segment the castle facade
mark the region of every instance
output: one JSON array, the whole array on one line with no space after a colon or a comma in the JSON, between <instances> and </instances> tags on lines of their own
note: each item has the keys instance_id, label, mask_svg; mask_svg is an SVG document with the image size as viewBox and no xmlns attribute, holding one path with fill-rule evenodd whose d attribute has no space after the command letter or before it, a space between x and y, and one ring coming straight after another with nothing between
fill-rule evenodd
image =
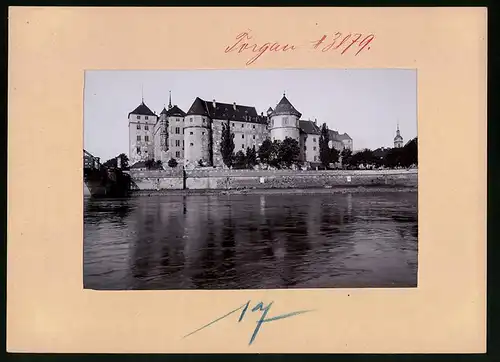
<instances>
[{"instance_id":1,"label":"castle facade","mask_svg":"<svg viewBox=\"0 0 500 362\"><path fill-rule=\"evenodd\" d=\"M197 166L200 161L205 165L223 167L220 145L223 125L229 125L234 136L235 153L254 147L257 151L265 139L282 141L287 137L297 140L300 147L300 159L305 163L319 163L319 146L320 128L315 121L301 119L302 115L284 95L275 108L269 107L266 113L257 114L256 107L204 100L197 97L187 112L172 104L170 96L168 108L164 108L158 117L144 102L128 114L129 138L129 157L131 165L143 162L149 159L160 160L165 164L172 158L188 168ZM344 149L353 150L353 139L345 133L341 134L333 130L329 130L330 146L340 151Z\"/></svg>"}]
</instances>

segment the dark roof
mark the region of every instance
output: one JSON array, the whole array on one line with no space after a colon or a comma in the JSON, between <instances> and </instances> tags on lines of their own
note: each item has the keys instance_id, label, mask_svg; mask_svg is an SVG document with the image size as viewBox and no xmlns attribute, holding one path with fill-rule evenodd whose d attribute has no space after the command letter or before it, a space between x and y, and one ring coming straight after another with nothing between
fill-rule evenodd
<instances>
[{"instance_id":1,"label":"dark roof","mask_svg":"<svg viewBox=\"0 0 500 362\"><path fill-rule=\"evenodd\" d=\"M167 111L165 107L164 107L160 114L160 115L167 114Z\"/></svg>"},{"instance_id":2,"label":"dark roof","mask_svg":"<svg viewBox=\"0 0 500 362\"><path fill-rule=\"evenodd\" d=\"M130 117L130 114L143 115L152 116L156 116L156 114L154 113L142 102L138 107L129 113L129 115Z\"/></svg>"},{"instance_id":3,"label":"dark roof","mask_svg":"<svg viewBox=\"0 0 500 362\"><path fill-rule=\"evenodd\" d=\"M352 139L347 133L343 133L345 134L339 135L341 141L342 140L352 140Z\"/></svg>"},{"instance_id":4,"label":"dark roof","mask_svg":"<svg viewBox=\"0 0 500 362\"><path fill-rule=\"evenodd\" d=\"M136 168L146 168L146 166L145 161L139 161L137 162L131 166L130 167L131 169Z\"/></svg>"},{"instance_id":5,"label":"dark roof","mask_svg":"<svg viewBox=\"0 0 500 362\"><path fill-rule=\"evenodd\" d=\"M269 107L267 111L268 112L272 112L273 111L272 107Z\"/></svg>"},{"instance_id":6,"label":"dark roof","mask_svg":"<svg viewBox=\"0 0 500 362\"><path fill-rule=\"evenodd\" d=\"M384 158L387 154L389 152L389 148L386 148L382 147L373 151L373 155L378 158Z\"/></svg>"},{"instance_id":7,"label":"dark roof","mask_svg":"<svg viewBox=\"0 0 500 362\"><path fill-rule=\"evenodd\" d=\"M329 134L329 139L332 141L341 141L341 140L340 136L338 132L334 130L330 130L330 129L328 130Z\"/></svg>"},{"instance_id":8,"label":"dark roof","mask_svg":"<svg viewBox=\"0 0 500 362\"><path fill-rule=\"evenodd\" d=\"M175 105L165 113L167 117L175 116L179 117L183 117L187 114L185 112L180 109L177 105Z\"/></svg>"},{"instance_id":9,"label":"dark roof","mask_svg":"<svg viewBox=\"0 0 500 362\"><path fill-rule=\"evenodd\" d=\"M255 107L238 105L234 108L233 104L222 103L216 102L214 107L213 101L205 101L197 97L188 111L186 115L198 115L207 116L213 119L231 120L238 121L256 123L267 123L267 117L261 116L258 115Z\"/></svg>"},{"instance_id":10,"label":"dark roof","mask_svg":"<svg viewBox=\"0 0 500 362\"><path fill-rule=\"evenodd\" d=\"M314 134L318 135L321 133L320 129L313 121L305 120L301 120L300 119L299 124L301 131L307 134Z\"/></svg>"},{"instance_id":11,"label":"dark roof","mask_svg":"<svg viewBox=\"0 0 500 362\"><path fill-rule=\"evenodd\" d=\"M286 97L285 94L283 97L272 112L271 116L278 115L294 115L300 118L302 114L296 110Z\"/></svg>"}]
</instances>

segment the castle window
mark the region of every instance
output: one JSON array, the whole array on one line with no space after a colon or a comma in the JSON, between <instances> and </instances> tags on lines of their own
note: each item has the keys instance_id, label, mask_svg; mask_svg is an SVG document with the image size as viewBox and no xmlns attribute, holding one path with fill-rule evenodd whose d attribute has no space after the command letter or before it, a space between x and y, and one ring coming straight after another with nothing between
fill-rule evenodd
<instances>
[{"instance_id":1,"label":"castle window","mask_svg":"<svg viewBox=\"0 0 500 362\"><path fill-rule=\"evenodd\" d=\"M255 125L253 125L253 129L255 129Z\"/></svg>"},{"instance_id":2,"label":"castle window","mask_svg":"<svg viewBox=\"0 0 500 362\"><path fill-rule=\"evenodd\" d=\"M194 146L194 144L192 143L190 143L190 146Z\"/></svg>"},{"instance_id":3,"label":"castle window","mask_svg":"<svg viewBox=\"0 0 500 362\"><path fill-rule=\"evenodd\" d=\"M190 135L193 135L193 132L191 130Z\"/></svg>"},{"instance_id":4,"label":"castle window","mask_svg":"<svg viewBox=\"0 0 500 362\"><path fill-rule=\"evenodd\" d=\"M137 141L141 141L141 136L139 135L137 135Z\"/></svg>"},{"instance_id":5,"label":"castle window","mask_svg":"<svg viewBox=\"0 0 500 362\"><path fill-rule=\"evenodd\" d=\"M202 135L205 135L205 132L202 132Z\"/></svg>"},{"instance_id":6,"label":"castle window","mask_svg":"<svg viewBox=\"0 0 500 362\"><path fill-rule=\"evenodd\" d=\"M145 119L148 120L148 116L145 116Z\"/></svg>"},{"instance_id":7,"label":"castle window","mask_svg":"<svg viewBox=\"0 0 500 362\"><path fill-rule=\"evenodd\" d=\"M175 155L178 159L180 156L180 151L176 151Z\"/></svg>"},{"instance_id":8,"label":"castle window","mask_svg":"<svg viewBox=\"0 0 500 362\"><path fill-rule=\"evenodd\" d=\"M149 130L148 124L147 126L146 124L144 129L146 130Z\"/></svg>"},{"instance_id":9,"label":"castle window","mask_svg":"<svg viewBox=\"0 0 500 362\"><path fill-rule=\"evenodd\" d=\"M253 135L253 139L255 139L255 135Z\"/></svg>"},{"instance_id":10,"label":"castle window","mask_svg":"<svg viewBox=\"0 0 500 362\"><path fill-rule=\"evenodd\" d=\"M182 142L182 147L184 147L184 139Z\"/></svg>"},{"instance_id":11,"label":"castle window","mask_svg":"<svg viewBox=\"0 0 500 362\"><path fill-rule=\"evenodd\" d=\"M175 140L175 145L176 147L180 147L180 140Z\"/></svg>"},{"instance_id":12,"label":"castle window","mask_svg":"<svg viewBox=\"0 0 500 362\"><path fill-rule=\"evenodd\" d=\"M316 138L313 138L313 142L316 142Z\"/></svg>"},{"instance_id":13,"label":"castle window","mask_svg":"<svg viewBox=\"0 0 500 362\"><path fill-rule=\"evenodd\" d=\"M286 126L288 123L288 118L287 117L283 117L283 121Z\"/></svg>"},{"instance_id":14,"label":"castle window","mask_svg":"<svg viewBox=\"0 0 500 362\"><path fill-rule=\"evenodd\" d=\"M304 151L308 150L307 149L307 146L304 145Z\"/></svg>"},{"instance_id":15,"label":"castle window","mask_svg":"<svg viewBox=\"0 0 500 362\"><path fill-rule=\"evenodd\" d=\"M193 118L191 116L190 121L191 122L193 122Z\"/></svg>"},{"instance_id":16,"label":"castle window","mask_svg":"<svg viewBox=\"0 0 500 362\"><path fill-rule=\"evenodd\" d=\"M313 150L316 151L316 147L313 147Z\"/></svg>"},{"instance_id":17,"label":"castle window","mask_svg":"<svg viewBox=\"0 0 500 362\"><path fill-rule=\"evenodd\" d=\"M234 127L234 123L230 124L233 126L231 127Z\"/></svg>"},{"instance_id":18,"label":"castle window","mask_svg":"<svg viewBox=\"0 0 500 362\"><path fill-rule=\"evenodd\" d=\"M244 145L243 143L241 148L244 149L245 148Z\"/></svg>"},{"instance_id":19,"label":"castle window","mask_svg":"<svg viewBox=\"0 0 500 362\"><path fill-rule=\"evenodd\" d=\"M139 129L140 131L141 127L140 124L137 124L137 129Z\"/></svg>"},{"instance_id":20,"label":"castle window","mask_svg":"<svg viewBox=\"0 0 500 362\"><path fill-rule=\"evenodd\" d=\"M242 134L242 139L244 139L244 134Z\"/></svg>"},{"instance_id":21,"label":"castle window","mask_svg":"<svg viewBox=\"0 0 500 362\"><path fill-rule=\"evenodd\" d=\"M180 134L180 127L176 127L175 129L175 133L178 134Z\"/></svg>"},{"instance_id":22,"label":"castle window","mask_svg":"<svg viewBox=\"0 0 500 362\"><path fill-rule=\"evenodd\" d=\"M145 141L148 142L149 140L149 136L146 135L145 137Z\"/></svg>"},{"instance_id":23,"label":"castle window","mask_svg":"<svg viewBox=\"0 0 500 362\"><path fill-rule=\"evenodd\" d=\"M141 116L137 115L137 119L140 119L140 117Z\"/></svg>"},{"instance_id":24,"label":"castle window","mask_svg":"<svg viewBox=\"0 0 500 362\"><path fill-rule=\"evenodd\" d=\"M244 124L240 125L243 127L241 128L244 128Z\"/></svg>"},{"instance_id":25,"label":"castle window","mask_svg":"<svg viewBox=\"0 0 500 362\"><path fill-rule=\"evenodd\" d=\"M314 161L317 161L317 156L314 156Z\"/></svg>"},{"instance_id":26,"label":"castle window","mask_svg":"<svg viewBox=\"0 0 500 362\"><path fill-rule=\"evenodd\" d=\"M139 155L141 152L141 151L140 147L137 147L136 150Z\"/></svg>"}]
</instances>

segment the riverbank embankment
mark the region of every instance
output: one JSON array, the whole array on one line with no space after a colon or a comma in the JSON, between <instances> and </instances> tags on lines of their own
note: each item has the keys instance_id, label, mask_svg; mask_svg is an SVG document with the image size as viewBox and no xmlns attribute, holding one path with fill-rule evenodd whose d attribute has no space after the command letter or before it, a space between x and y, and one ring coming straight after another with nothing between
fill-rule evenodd
<instances>
[{"instance_id":1,"label":"riverbank embankment","mask_svg":"<svg viewBox=\"0 0 500 362\"><path fill-rule=\"evenodd\" d=\"M184 173L179 169L162 171L131 171L134 188L134 194L162 193L176 191L182 191L181 194L198 193L220 193L225 191L234 193L265 192L275 193L279 190L289 193L322 192L353 192L383 190L416 189L418 184L418 169L402 170L340 170L318 171L266 170L236 170L202 169L189 170Z\"/></svg>"}]
</instances>

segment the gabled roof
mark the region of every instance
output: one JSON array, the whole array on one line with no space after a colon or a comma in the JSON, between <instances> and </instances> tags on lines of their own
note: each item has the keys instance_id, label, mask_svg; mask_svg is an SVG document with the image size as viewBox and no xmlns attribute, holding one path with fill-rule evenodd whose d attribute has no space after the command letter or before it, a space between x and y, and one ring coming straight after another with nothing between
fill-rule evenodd
<instances>
[{"instance_id":1,"label":"gabled roof","mask_svg":"<svg viewBox=\"0 0 500 362\"><path fill-rule=\"evenodd\" d=\"M151 111L152 110L143 103L145 102L142 102L138 107L129 113L129 117L131 114L138 115L143 115L152 116L156 116L156 114L155 113Z\"/></svg>"},{"instance_id":2,"label":"gabled roof","mask_svg":"<svg viewBox=\"0 0 500 362\"><path fill-rule=\"evenodd\" d=\"M329 140L332 141L341 141L340 135L339 135L338 131L328 129L329 136Z\"/></svg>"},{"instance_id":3,"label":"gabled roof","mask_svg":"<svg viewBox=\"0 0 500 362\"><path fill-rule=\"evenodd\" d=\"M352 139L347 133L343 133L345 134L339 135L340 140L352 140Z\"/></svg>"},{"instance_id":4,"label":"gabled roof","mask_svg":"<svg viewBox=\"0 0 500 362\"><path fill-rule=\"evenodd\" d=\"M300 120L299 123L300 130L304 133L309 134L319 135L321 133L320 129L313 121L305 120Z\"/></svg>"},{"instance_id":5,"label":"gabled roof","mask_svg":"<svg viewBox=\"0 0 500 362\"><path fill-rule=\"evenodd\" d=\"M160 114L160 115L167 114L167 111L165 107L164 107Z\"/></svg>"},{"instance_id":6,"label":"gabled roof","mask_svg":"<svg viewBox=\"0 0 500 362\"><path fill-rule=\"evenodd\" d=\"M145 161L139 161L135 163L131 166L130 167L131 169L140 168L146 168L146 166Z\"/></svg>"},{"instance_id":7,"label":"gabled roof","mask_svg":"<svg viewBox=\"0 0 500 362\"><path fill-rule=\"evenodd\" d=\"M267 124L267 118L263 116L258 115L255 107L216 102L214 107L213 101L205 101L198 97L197 97L188 111L186 115L200 115L209 117L213 119L230 120L245 122Z\"/></svg>"},{"instance_id":8,"label":"gabled roof","mask_svg":"<svg viewBox=\"0 0 500 362\"><path fill-rule=\"evenodd\" d=\"M185 112L180 109L177 105L175 105L167 111L165 113L167 117L175 116L179 117L183 117L187 114Z\"/></svg>"},{"instance_id":9,"label":"gabled roof","mask_svg":"<svg viewBox=\"0 0 500 362\"><path fill-rule=\"evenodd\" d=\"M271 116L280 115L294 115L300 118L302 114L293 107L293 106L286 97L284 94L283 97L272 112Z\"/></svg>"}]
</instances>

